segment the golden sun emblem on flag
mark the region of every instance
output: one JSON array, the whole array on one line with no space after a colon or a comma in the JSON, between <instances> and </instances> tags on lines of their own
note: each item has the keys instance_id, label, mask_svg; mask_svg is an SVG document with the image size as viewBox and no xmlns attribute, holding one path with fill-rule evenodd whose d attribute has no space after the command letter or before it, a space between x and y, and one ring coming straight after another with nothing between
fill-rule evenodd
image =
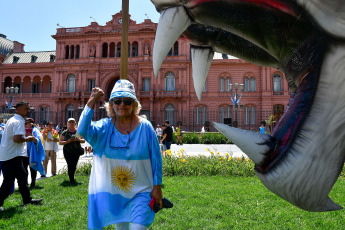
<instances>
[{"instance_id":1,"label":"golden sun emblem on flag","mask_svg":"<svg viewBox=\"0 0 345 230\"><path fill-rule=\"evenodd\" d=\"M134 183L135 185L135 178L136 180L135 174L131 169L126 166L116 166L112 169L111 174L111 178L112 184L118 188L120 190L126 193L129 193L133 188Z\"/></svg>"}]
</instances>

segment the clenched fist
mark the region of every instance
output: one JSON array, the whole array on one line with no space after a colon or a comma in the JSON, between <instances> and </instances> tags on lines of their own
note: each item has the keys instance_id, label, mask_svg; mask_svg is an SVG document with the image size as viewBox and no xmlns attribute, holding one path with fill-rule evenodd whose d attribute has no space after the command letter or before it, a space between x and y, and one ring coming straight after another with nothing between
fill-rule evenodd
<instances>
[{"instance_id":1,"label":"clenched fist","mask_svg":"<svg viewBox=\"0 0 345 230\"><path fill-rule=\"evenodd\" d=\"M92 89L90 98L89 99L87 103L87 104L89 108L94 109L95 107L96 102L100 100L100 98L104 95L104 91L101 89L97 87L96 87Z\"/></svg>"}]
</instances>

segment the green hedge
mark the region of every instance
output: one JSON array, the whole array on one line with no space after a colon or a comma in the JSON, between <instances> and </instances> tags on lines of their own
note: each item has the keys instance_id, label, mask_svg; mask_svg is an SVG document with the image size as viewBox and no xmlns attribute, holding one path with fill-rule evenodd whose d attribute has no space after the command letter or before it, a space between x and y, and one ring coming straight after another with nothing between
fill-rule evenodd
<instances>
[{"instance_id":1,"label":"green hedge","mask_svg":"<svg viewBox=\"0 0 345 230\"><path fill-rule=\"evenodd\" d=\"M222 134L217 132L203 133L198 133L192 132L194 133L183 133L182 136L182 143L189 144L233 144L231 140L229 140ZM176 135L173 135L173 138L175 144L177 141L177 139Z\"/></svg>"}]
</instances>

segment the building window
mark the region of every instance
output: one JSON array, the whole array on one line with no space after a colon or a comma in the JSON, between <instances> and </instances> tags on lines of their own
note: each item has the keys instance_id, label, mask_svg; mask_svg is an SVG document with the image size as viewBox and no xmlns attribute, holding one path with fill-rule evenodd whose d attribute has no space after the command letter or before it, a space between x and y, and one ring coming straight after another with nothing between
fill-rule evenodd
<instances>
[{"instance_id":1,"label":"building window","mask_svg":"<svg viewBox=\"0 0 345 230\"><path fill-rule=\"evenodd\" d=\"M38 57L34 55L32 55L31 58L31 63L36 63Z\"/></svg>"},{"instance_id":2,"label":"building window","mask_svg":"<svg viewBox=\"0 0 345 230\"><path fill-rule=\"evenodd\" d=\"M131 45L129 41L128 43L128 57L130 57L131 51Z\"/></svg>"},{"instance_id":3,"label":"building window","mask_svg":"<svg viewBox=\"0 0 345 230\"><path fill-rule=\"evenodd\" d=\"M250 80L250 90L251 92L255 92L256 90L256 80L253 76Z\"/></svg>"},{"instance_id":4,"label":"building window","mask_svg":"<svg viewBox=\"0 0 345 230\"><path fill-rule=\"evenodd\" d=\"M205 123L207 120L207 107L202 107L202 124L206 124Z\"/></svg>"},{"instance_id":5,"label":"building window","mask_svg":"<svg viewBox=\"0 0 345 230\"><path fill-rule=\"evenodd\" d=\"M39 123L42 124L44 120L44 107L39 107Z\"/></svg>"},{"instance_id":6,"label":"building window","mask_svg":"<svg viewBox=\"0 0 345 230\"><path fill-rule=\"evenodd\" d=\"M173 72L168 72L167 74L166 72L165 79L165 91L174 91L175 89L175 76Z\"/></svg>"},{"instance_id":7,"label":"building window","mask_svg":"<svg viewBox=\"0 0 345 230\"><path fill-rule=\"evenodd\" d=\"M219 119L220 117L219 121L220 123L224 123L224 118L225 118L224 114L225 110L224 112L224 108L222 105L219 110Z\"/></svg>"},{"instance_id":8,"label":"building window","mask_svg":"<svg viewBox=\"0 0 345 230\"><path fill-rule=\"evenodd\" d=\"M117 50L116 57L121 57L121 42L117 43Z\"/></svg>"},{"instance_id":9,"label":"building window","mask_svg":"<svg viewBox=\"0 0 345 230\"><path fill-rule=\"evenodd\" d=\"M200 124L200 107L196 107L195 110L195 124Z\"/></svg>"},{"instance_id":10,"label":"building window","mask_svg":"<svg viewBox=\"0 0 345 230\"><path fill-rule=\"evenodd\" d=\"M247 124L245 125L249 124L250 111L248 106L245 106L244 109L244 124Z\"/></svg>"},{"instance_id":11,"label":"building window","mask_svg":"<svg viewBox=\"0 0 345 230\"><path fill-rule=\"evenodd\" d=\"M179 51L178 50L178 42L175 42L174 47L174 56L178 56Z\"/></svg>"},{"instance_id":12,"label":"building window","mask_svg":"<svg viewBox=\"0 0 345 230\"><path fill-rule=\"evenodd\" d=\"M251 124L256 124L256 108L255 107L251 107Z\"/></svg>"},{"instance_id":13,"label":"building window","mask_svg":"<svg viewBox=\"0 0 345 230\"><path fill-rule=\"evenodd\" d=\"M150 91L150 79L148 78L144 78L143 81L143 91Z\"/></svg>"},{"instance_id":14,"label":"building window","mask_svg":"<svg viewBox=\"0 0 345 230\"><path fill-rule=\"evenodd\" d=\"M172 56L172 47L169 51L167 56Z\"/></svg>"},{"instance_id":15,"label":"building window","mask_svg":"<svg viewBox=\"0 0 345 230\"><path fill-rule=\"evenodd\" d=\"M232 108L232 106L227 106L227 118L231 118Z\"/></svg>"},{"instance_id":16,"label":"building window","mask_svg":"<svg viewBox=\"0 0 345 230\"><path fill-rule=\"evenodd\" d=\"M165 107L165 114L164 119L170 121L168 122L172 125L175 124L174 110L174 106L171 104L167 104Z\"/></svg>"},{"instance_id":17,"label":"building window","mask_svg":"<svg viewBox=\"0 0 345 230\"><path fill-rule=\"evenodd\" d=\"M224 92L224 78L220 78L219 81L219 88L220 92Z\"/></svg>"},{"instance_id":18,"label":"building window","mask_svg":"<svg viewBox=\"0 0 345 230\"><path fill-rule=\"evenodd\" d=\"M207 81L206 79L202 92L206 92L207 90Z\"/></svg>"},{"instance_id":19,"label":"building window","mask_svg":"<svg viewBox=\"0 0 345 230\"><path fill-rule=\"evenodd\" d=\"M74 106L71 104L67 106L66 115L66 120L68 120L68 118L74 118Z\"/></svg>"},{"instance_id":20,"label":"building window","mask_svg":"<svg viewBox=\"0 0 345 230\"><path fill-rule=\"evenodd\" d=\"M274 74L273 79L273 91L282 91L282 76L279 74Z\"/></svg>"},{"instance_id":21,"label":"building window","mask_svg":"<svg viewBox=\"0 0 345 230\"><path fill-rule=\"evenodd\" d=\"M74 59L74 48L75 48L73 44L71 47L70 53L71 51L71 59Z\"/></svg>"},{"instance_id":22,"label":"building window","mask_svg":"<svg viewBox=\"0 0 345 230\"><path fill-rule=\"evenodd\" d=\"M76 47L76 59L79 59L80 57L80 47L78 44Z\"/></svg>"},{"instance_id":23,"label":"building window","mask_svg":"<svg viewBox=\"0 0 345 230\"><path fill-rule=\"evenodd\" d=\"M115 57L116 49L115 48L115 44L116 43L112 42L111 41L110 45L109 49L110 47L110 52L109 57Z\"/></svg>"},{"instance_id":24,"label":"building window","mask_svg":"<svg viewBox=\"0 0 345 230\"><path fill-rule=\"evenodd\" d=\"M228 78L226 78L226 84L225 82L226 86L226 92L230 92L230 88L231 80L228 76Z\"/></svg>"},{"instance_id":25,"label":"building window","mask_svg":"<svg viewBox=\"0 0 345 230\"><path fill-rule=\"evenodd\" d=\"M52 85L52 79L49 83L49 86L48 93L51 93Z\"/></svg>"},{"instance_id":26,"label":"building window","mask_svg":"<svg viewBox=\"0 0 345 230\"><path fill-rule=\"evenodd\" d=\"M137 42L133 42L132 47L132 57L137 57L138 55L138 43Z\"/></svg>"},{"instance_id":27,"label":"building window","mask_svg":"<svg viewBox=\"0 0 345 230\"><path fill-rule=\"evenodd\" d=\"M69 59L69 46L65 46L65 59Z\"/></svg>"},{"instance_id":28,"label":"building window","mask_svg":"<svg viewBox=\"0 0 345 230\"><path fill-rule=\"evenodd\" d=\"M247 92L249 91L249 81L247 77L245 77L244 80L244 91Z\"/></svg>"},{"instance_id":29,"label":"building window","mask_svg":"<svg viewBox=\"0 0 345 230\"><path fill-rule=\"evenodd\" d=\"M88 90L90 93L95 86L95 79L88 79Z\"/></svg>"},{"instance_id":30,"label":"building window","mask_svg":"<svg viewBox=\"0 0 345 230\"><path fill-rule=\"evenodd\" d=\"M75 76L74 74L70 74L67 79L67 92L75 92L75 79L76 81Z\"/></svg>"},{"instance_id":31,"label":"building window","mask_svg":"<svg viewBox=\"0 0 345 230\"><path fill-rule=\"evenodd\" d=\"M33 83L32 86L32 93L39 93L39 83Z\"/></svg>"},{"instance_id":32,"label":"building window","mask_svg":"<svg viewBox=\"0 0 345 230\"><path fill-rule=\"evenodd\" d=\"M150 120L150 110L141 110L140 114L143 115L145 115L147 120Z\"/></svg>"},{"instance_id":33,"label":"building window","mask_svg":"<svg viewBox=\"0 0 345 230\"><path fill-rule=\"evenodd\" d=\"M48 107L45 108L46 112L45 110L46 114L45 112L46 116L45 114L45 119L46 121L50 121L50 108Z\"/></svg>"},{"instance_id":34,"label":"building window","mask_svg":"<svg viewBox=\"0 0 345 230\"><path fill-rule=\"evenodd\" d=\"M55 60L55 55L52 55L51 53L50 58L50 62L54 62Z\"/></svg>"},{"instance_id":35,"label":"building window","mask_svg":"<svg viewBox=\"0 0 345 230\"><path fill-rule=\"evenodd\" d=\"M108 57L108 44L107 43L103 43L102 48L102 57L104 58Z\"/></svg>"}]
</instances>

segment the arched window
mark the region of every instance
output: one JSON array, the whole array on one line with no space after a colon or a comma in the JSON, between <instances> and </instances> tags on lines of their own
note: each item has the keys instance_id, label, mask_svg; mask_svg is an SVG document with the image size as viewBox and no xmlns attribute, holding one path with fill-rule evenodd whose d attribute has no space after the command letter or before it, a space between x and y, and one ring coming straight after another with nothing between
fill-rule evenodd
<instances>
[{"instance_id":1,"label":"arched window","mask_svg":"<svg viewBox=\"0 0 345 230\"><path fill-rule=\"evenodd\" d=\"M78 44L76 47L76 59L79 59L80 57L80 47Z\"/></svg>"},{"instance_id":2,"label":"arched window","mask_svg":"<svg viewBox=\"0 0 345 230\"><path fill-rule=\"evenodd\" d=\"M178 56L179 51L178 48L178 42L176 41L174 45L174 56Z\"/></svg>"},{"instance_id":3,"label":"arched window","mask_svg":"<svg viewBox=\"0 0 345 230\"><path fill-rule=\"evenodd\" d=\"M195 107L195 124L200 124L200 107L196 106L198 107Z\"/></svg>"},{"instance_id":4,"label":"arched window","mask_svg":"<svg viewBox=\"0 0 345 230\"><path fill-rule=\"evenodd\" d=\"M121 42L118 42L117 45L117 50L116 57L121 57Z\"/></svg>"},{"instance_id":5,"label":"arched window","mask_svg":"<svg viewBox=\"0 0 345 230\"><path fill-rule=\"evenodd\" d=\"M203 106L205 107L202 107L202 124L204 125L207 120L207 107Z\"/></svg>"},{"instance_id":6,"label":"arched window","mask_svg":"<svg viewBox=\"0 0 345 230\"><path fill-rule=\"evenodd\" d=\"M132 47L132 57L137 57L138 55L138 43L137 42L133 42Z\"/></svg>"},{"instance_id":7,"label":"arched window","mask_svg":"<svg viewBox=\"0 0 345 230\"><path fill-rule=\"evenodd\" d=\"M219 121L220 123L224 123L225 113L224 115L225 111L224 110L224 106L221 106L219 109Z\"/></svg>"},{"instance_id":8,"label":"arched window","mask_svg":"<svg viewBox=\"0 0 345 230\"><path fill-rule=\"evenodd\" d=\"M255 107L251 107L251 124L256 124L256 108Z\"/></svg>"},{"instance_id":9,"label":"arched window","mask_svg":"<svg viewBox=\"0 0 345 230\"><path fill-rule=\"evenodd\" d=\"M103 43L102 48L102 57L104 58L108 57L108 44L107 43Z\"/></svg>"},{"instance_id":10,"label":"arched window","mask_svg":"<svg viewBox=\"0 0 345 230\"><path fill-rule=\"evenodd\" d=\"M67 44L65 47L65 59L69 59L69 47Z\"/></svg>"},{"instance_id":11,"label":"arched window","mask_svg":"<svg viewBox=\"0 0 345 230\"><path fill-rule=\"evenodd\" d=\"M171 125L175 124L175 120L174 107L172 104L167 104L165 107L165 112L164 116L165 114L164 119L167 120L168 120Z\"/></svg>"},{"instance_id":12,"label":"arched window","mask_svg":"<svg viewBox=\"0 0 345 230\"><path fill-rule=\"evenodd\" d=\"M274 74L273 79L273 91L282 91L282 76L279 74Z\"/></svg>"},{"instance_id":13,"label":"arched window","mask_svg":"<svg viewBox=\"0 0 345 230\"><path fill-rule=\"evenodd\" d=\"M130 57L131 53L131 47L130 49L131 45L129 41L128 43L128 57Z\"/></svg>"},{"instance_id":14,"label":"arched window","mask_svg":"<svg viewBox=\"0 0 345 230\"><path fill-rule=\"evenodd\" d=\"M207 90L207 81L206 79L202 92L206 92Z\"/></svg>"},{"instance_id":15,"label":"arched window","mask_svg":"<svg viewBox=\"0 0 345 230\"><path fill-rule=\"evenodd\" d=\"M168 53L167 56L172 56L172 51L173 53L172 49L173 48L171 48Z\"/></svg>"},{"instance_id":16,"label":"arched window","mask_svg":"<svg viewBox=\"0 0 345 230\"><path fill-rule=\"evenodd\" d=\"M73 44L71 47L70 53L71 51L71 59L74 59L74 55L75 49L74 51L75 48Z\"/></svg>"},{"instance_id":17,"label":"arched window","mask_svg":"<svg viewBox=\"0 0 345 230\"><path fill-rule=\"evenodd\" d=\"M249 124L250 111L248 106L245 106L244 109L244 124L247 124L245 125Z\"/></svg>"},{"instance_id":18,"label":"arched window","mask_svg":"<svg viewBox=\"0 0 345 230\"><path fill-rule=\"evenodd\" d=\"M116 43L112 42L110 44L110 52L109 57L115 57L115 52L116 52L115 48L115 44Z\"/></svg>"},{"instance_id":19,"label":"arched window","mask_svg":"<svg viewBox=\"0 0 345 230\"><path fill-rule=\"evenodd\" d=\"M168 72L167 74L166 72L165 79L165 90L168 91L174 91L175 89L175 76L173 72Z\"/></svg>"},{"instance_id":20,"label":"arched window","mask_svg":"<svg viewBox=\"0 0 345 230\"><path fill-rule=\"evenodd\" d=\"M228 76L228 78L226 78L226 84L225 82L226 86L226 91L229 92L230 92L230 88L231 80Z\"/></svg>"},{"instance_id":21,"label":"arched window","mask_svg":"<svg viewBox=\"0 0 345 230\"><path fill-rule=\"evenodd\" d=\"M66 120L68 120L70 118L74 118L74 106L71 104L70 103L67 107L66 112Z\"/></svg>"},{"instance_id":22,"label":"arched window","mask_svg":"<svg viewBox=\"0 0 345 230\"><path fill-rule=\"evenodd\" d=\"M247 92L249 91L249 80L246 76L244 79L244 91Z\"/></svg>"},{"instance_id":23,"label":"arched window","mask_svg":"<svg viewBox=\"0 0 345 230\"><path fill-rule=\"evenodd\" d=\"M224 78L220 78L219 81L219 88L220 92L224 92Z\"/></svg>"},{"instance_id":24,"label":"arched window","mask_svg":"<svg viewBox=\"0 0 345 230\"><path fill-rule=\"evenodd\" d=\"M67 92L75 92L75 83L76 79L74 74L70 74L67 79Z\"/></svg>"},{"instance_id":25,"label":"arched window","mask_svg":"<svg viewBox=\"0 0 345 230\"><path fill-rule=\"evenodd\" d=\"M251 92L255 92L256 90L256 79L253 77L251 77L250 82L250 90Z\"/></svg>"}]
</instances>

